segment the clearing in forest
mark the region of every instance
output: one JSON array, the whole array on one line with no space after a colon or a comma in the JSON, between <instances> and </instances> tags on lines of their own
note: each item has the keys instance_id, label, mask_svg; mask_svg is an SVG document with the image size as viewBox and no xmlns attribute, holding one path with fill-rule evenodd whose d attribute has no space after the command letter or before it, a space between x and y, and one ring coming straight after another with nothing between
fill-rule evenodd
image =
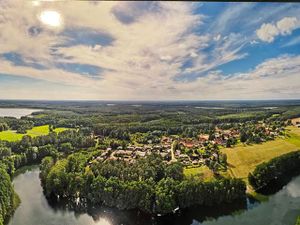
<instances>
[{"instance_id":1,"label":"clearing in forest","mask_svg":"<svg viewBox=\"0 0 300 225\"><path fill-rule=\"evenodd\" d=\"M28 135L32 137L40 136L49 134L49 125L44 125L42 126L38 126L34 127L26 132L26 134L20 134L13 130L9 130L0 132L0 140L13 141L11 142L21 140L24 135ZM58 133L68 129L69 128L58 128L54 129L55 132Z\"/></svg>"}]
</instances>

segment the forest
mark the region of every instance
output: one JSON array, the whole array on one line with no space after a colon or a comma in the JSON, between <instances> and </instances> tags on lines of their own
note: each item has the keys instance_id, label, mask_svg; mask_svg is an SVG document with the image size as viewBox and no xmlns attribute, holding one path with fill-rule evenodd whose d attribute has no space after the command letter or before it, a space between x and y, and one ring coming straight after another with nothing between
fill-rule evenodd
<instances>
[{"instance_id":1,"label":"forest","mask_svg":"<svg viewBox=\"0 0 300 225\"><path fill-rule=\"evenodd\" d=\"M79 201L79 204L103 205L123 209L139 209L146 212L153 213L170 213L177 207L184 208L195 205L209 206L232 202L236 200L244 200L246 187L244 182L238 179L221 179L209 182L204 182L194 179L184 179L183 172L183 166L179 163L165 164L160 156L154 154L144 159L137 160L134 164L131 165L121 161L109 161L105 163L90 163L91 155L89 154L76 153L71 155L66 159L60 160L56 162L53 158L49 157L44 158L41 164L41 180L47 196L53 196L63 198L67 198L71 202Z\"/></svg>"}]
</instances>

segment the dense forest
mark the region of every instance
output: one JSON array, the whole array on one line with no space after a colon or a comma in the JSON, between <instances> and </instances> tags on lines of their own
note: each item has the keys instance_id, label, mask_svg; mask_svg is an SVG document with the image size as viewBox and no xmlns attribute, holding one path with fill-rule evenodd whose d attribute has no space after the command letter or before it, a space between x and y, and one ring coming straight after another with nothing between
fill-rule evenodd
<instances>
[{"instance_id":1,"label":"dense forest","mask_svg":"<svg viewBox=\"0 0 300 225\"><path fill-rule=\"evenodd\" d=\"M14 192L10 177L5 170L1 164L0 167L0 225L3 225L5 219L13 213L19 202L18 198Z\"/></svg>"},{"instance_id":2,"label":"dense forest","mask_svg":"<svg viewBox=\"0 0 300 225\"><path fill-rule=\"evenodd\" d=\"M41 164L41 180L47 196L53 195L62 198L67 198L71 202L79 201L82 204L102 205L124 209L139 209L146 212L155 213L170 213L177 207L184 208L195 205L211 206L235 201L245 199L246 184L242 181L237 179L222 179L209 182L193 179L184 179L182 165L178 163L165 164L160 156L153 154L146 158L138 160L133 164L128 164L122 161L108 161L104 163L100 163L96 161L91 161L93 154L88 154L76 153L71 155L66 159L60 160L56 162L53 158L49 157L44 158Z\"/></svg>"}]
</instances>

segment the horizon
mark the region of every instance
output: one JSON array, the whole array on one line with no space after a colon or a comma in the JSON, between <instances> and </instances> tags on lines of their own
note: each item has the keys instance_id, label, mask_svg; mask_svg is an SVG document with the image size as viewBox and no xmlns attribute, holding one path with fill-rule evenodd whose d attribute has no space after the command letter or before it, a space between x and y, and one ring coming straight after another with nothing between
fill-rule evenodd
<instances>
[{"instance_id":1,"label":"horizon","mask_svg":"<svg viewBox=\"0 0 300 225\"><path fill-rule=\"evenodd\" d=\"M237 101L300 100L300 5L296 3L268 3L264 2L250 3L208 2L134 2L32 1L0 1L0 98L11 100L90 101Z\"/></svg>"},{"instance_id":2,"label":"horizon","mask_svg":"<svg viewBox=\"0 0 300 225\"><path fill-rule=\"evenodd\" d=\"M175 102L173 103L180 102L188 102L195 103L200 102L198 103L205 102L268 102L289 101L300 101L300 97L299 99L219 99L199 100L189 100L185 99L179 100L110 100L90 99L0 99L0 103L3 102L9 102L9 101L13 102L17 101L24 102L88 102L116 102L114 103L121 102L125 102L146 103L167 102Z\"/></svg>"}]
</instances>

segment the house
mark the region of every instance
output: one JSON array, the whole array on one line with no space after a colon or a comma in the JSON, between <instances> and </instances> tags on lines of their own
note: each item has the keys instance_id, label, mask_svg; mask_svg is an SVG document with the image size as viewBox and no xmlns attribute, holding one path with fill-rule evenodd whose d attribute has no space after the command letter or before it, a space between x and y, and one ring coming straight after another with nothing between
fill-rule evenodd
<instances>
[{"instance_id":1,"label":"house","mask_svg":"<svg viewBox=\"0 0 300 225\"><path fill-rule=\"evenodd\" d=\"M167 160L171 158L169 153L163 152L159 154L161 155L163 159Z\"/></svg>"},{"instance_id":2,"label":"house","mask_svg":"<svg viewBox=\"0 0 300 225\"><path fill-rule=\"evenodd\" d=\"M136 156L143 157L147 156L146 155L146 152L142 151L136 151Z\"/></svg>"},{"instance_id":3,"label":"house","mask_svg":"<svg viewBox=\"0 0 300 225\"><path fill-rule=\"evenodd\" d=\"M209 140L209 135L205 134L202 134L198 136L199 141L202 143L203 143Z\"/></svg>"},{"instance_id":4,"label":"house","mask_svg":"<svg viewBox=\"0 0 300 225\"><path fill-rule=\"evenodd\" d=\"M180 153L179 158L184 159L185 158L189 159L189 156L186 154L181 154Z\"/></svg>"},{"instance_id":5,"label":"house","mask_svg":"<svg viewBox=\"0 0 300 225\"><path fill-rule=\"evenodd\" d=\"M132 156L132 151L128 150L117 150L114 154L115 158L116 157L128 158Z\"/></svg>"},{"instance_id":6,"label":"house","mask_svg":"<svg viewBox=\"0 0 300 225\"><path fill-rule=\"evenodd\" d=\"M179 156L181 153L181 151L180 150L176 150L175 152L175 156Z\"/></svg>"},{"instance_id":7,"label":"house","mask_svg":"<svg viewBox=\"0 0 300 225\"><path fill-rule=\"evenodd\" d=\"M139 146L137 146L136 145L135 150L140 151L144 150L144 148Z\"/></svg>"},{"instance_id":8,"label":"house","mask_svg":"<svg viewBox=\"0 0 300 225\"><path fill-rule=\"evenodd\" d=\"M225 145L226 143L227 142L220 137L214 139L215 144L221 145Z\"/></svg>"},{"instance_id":9,"label":"house","mask_svg":"<svg viewBox=\"0 0 300 225\"><path fill-rule=\"evenodd\" d=\"M169 137L162 137L161 142L163 144L171 144L172 143L172 139Z\"/></svg>"},{"instance_id":10,"label":"house","mask_svg":"<svg viewBox=\"0 0 300 225\"><path fill-rule=\"evenodd\" d=\"M128 145L127 150L130 150L132 151L136 148L134 146L129 146Z\"/></svg>"}]
</instances>

